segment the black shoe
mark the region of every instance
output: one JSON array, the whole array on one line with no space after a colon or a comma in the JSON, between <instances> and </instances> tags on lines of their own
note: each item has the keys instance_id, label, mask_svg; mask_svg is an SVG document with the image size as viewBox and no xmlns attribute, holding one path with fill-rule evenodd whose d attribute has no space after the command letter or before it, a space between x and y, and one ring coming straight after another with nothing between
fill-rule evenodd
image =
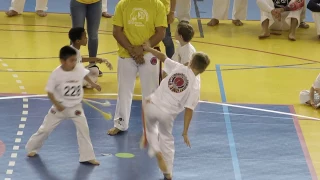
<instances>
[{"instance_id":1,"label":"black shoe","mask_svg":"<svg viewBox=\"0 0 320 180\"><path fill-rule=\"evenodd\" d=\"M183 20L181 20L180 23L185 23L189 24L189 21Z\"/></svg>"},{"instance_id":2,"label":"black shoe","mask_svg":"<svg viewBox=\"0 0 320 180\"><path fill-rule=\"evenodd\" d=\"M90 65L86 66L86 68L97 67L99 71L99 73L98 77L102 77L103 75L104 74L100 71L99 67L95 64L92 65L88 64Z\"/></svg>"}]
</instances>

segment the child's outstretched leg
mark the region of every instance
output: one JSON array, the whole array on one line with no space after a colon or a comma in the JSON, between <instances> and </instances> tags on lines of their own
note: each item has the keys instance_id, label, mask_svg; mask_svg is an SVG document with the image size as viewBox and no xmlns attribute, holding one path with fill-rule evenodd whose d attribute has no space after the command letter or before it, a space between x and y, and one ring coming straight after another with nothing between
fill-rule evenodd
<instances>
[{"instance_id":1,"label":"child's outstretched leg","mask_svg":"<svg viewBox=\"0 0 320 180\"><path fill-rule=\"evenodd\" d=\"M63 114L60 112L59 112L52 107L49 111L47 115L46 115L42 124L36 133L31 136L25 147L27 151L29 157L31 157L35 156L43 145L45 141L53 130L58 126L63 119Z\"/></svg>"},{"instance_id":2,"label":"child's outstretched leg","mask_svg":"<svg viewBox=\"0 0 320 180\"><path fill-rule=\"evenodd\" d=\"M172 131L174 118L169 116L167 116L162 118L161 117L161 121L159 121L159 140L160 148L164 158L165 162L167 166L167 171L164 171L164 176L168 175L172 176L173 170L174 155L175 151L174 142L174 138L172 134Z\"/></svg>"},{"instance_id":3,"label":"child's outstretched leg","mask_svg":"<svg viewBox=\"0 0 320 180\"><path fill-rule=\"evenodd\" d=\"M147 103L146 103L144 111L145 113L146 129L146 133L147 139L149 146L149 155L152 157L155 153L155 155L157 159L158 165L160 169L166 176L169 180L171 178L171 174L167 174L168 170L166 162L163 154L160 148L160 144L158 138L158 119L164 114L159 113L159 109L151 102Z\"/></svg>"},{"instance_id":4,"label":"child's outstretched leg","mask_svg":"<svg viewBox=\"0 0 320 180\"><path fill-rule=\"evenodd\" d=\"M89 67L88 70L90 71L88 75L89 78L95 83L97 82L99 74L99 69L96 67ZM84 82L83 86L87 88L92 88L88 82L84 80Z\"/></svg>"},{"instance_id":5,"label":"child's outstretched leg","mask_svg":"<svg viewBox=\"0 0 320 180\"><path fill-rule=\"evenodd\" d=\"M85 117L83 109L81 105L79 105L74 108L73 109L74 116L71 118L73 121L76 127L77 131L77 137L78 141L80 158L79 159L80 162L88 162L94 165L98 165L100 164L96 159L93 148L91 140L88 126L86 117Z\"/></svg>"}]
</instances>

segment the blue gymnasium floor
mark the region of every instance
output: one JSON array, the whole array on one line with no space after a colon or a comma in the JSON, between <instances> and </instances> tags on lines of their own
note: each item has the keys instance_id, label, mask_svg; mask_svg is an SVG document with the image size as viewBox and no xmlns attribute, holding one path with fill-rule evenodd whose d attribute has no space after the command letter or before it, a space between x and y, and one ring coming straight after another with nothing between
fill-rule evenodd
<instances>
[{"instance_id":1,"label":"blue gymnasium floor","mask_svg":"<svg viewBox=\"0 0 320 180\"><path fill-rule=\"evenodd\" d=\"M236 180L240 179L247 180L307 180L311 179L307 164L293 120L290 116L286 116L244 109L230 107L226 110L219 105L201 103L197 108L190 128L189 135L192 148L187 148L181 136L183 125L183 115L175 121L174 131L176 152L174 166L174 172L175 180ZM23 103L23 99L16 99L0 100L0 139L6 146L6 151L0 159L0 180L10 178L14 180L159 180L162 176L156 165L155 159L150 159L145 151L139 150L139 140L141 136L141 102L134 100L133 105L129 132L115 137L108 136L105 131L113 126L112 121L105 121L97 111L86 105L84 107L88 120L92 141L97 158L102 164L96 167L78 163L78 151L75 128L72 121L63 121L49 137L42 149L39 156L34 158L27 158L24 147L29 138L40 126L51 105L47 98L29 98L28 102ZM284 112L290 112L289 106L257 105L245 105L248 106ZM136 157L129 159L119 158L113 155L120 152L132 153ZM112 107L99 107L106 111L114 112L116 101L112 101ZM9 161L15 161L15 166L8 166ZM23 131L23 135L17 135L17 131ZM21 142L15 142L15 138L21 138ZM19 150L13 150L13 146L19 146ZM13 174L7 174L9 169L13 170ZM27 117L26 121L21 121L21 117ZM13 153L17 153L17 157L12 159ZM28 108L23 108L23 104L28 104ZM21 128L21 124L25 124L25 128ZM102 156L109 153L111 156Z\"/></svg>"},{"instance_id":2,"label":"blue gymnasium floor","mask_svg":"<svg viewBox=\"0 0 320 180\"><path fill-rule=\"evenodd\" d=\"M192 148L187 148L181 136L183 125L182 115L176 120L174 129L176 152L174 166L174 180L307 180L311 179L306 159L298 135L294 122L291 117L269 113L229 107L225 109L221 106L201 103L197 108L195 115L190 128L189 136ZM114 123L105 121L97 111L85 105L84 106L91 132L91 136L97 158L102 164L96 167L78 163L78 151L75 128L71 121L62 122L48 139L40 152L40 156L31 159L27 158L24 146L31 135L38 129L51 105L47 99L40 99L30 98L28 104L28 115L23 115L23 99L0 100L0 155L2 150L1 141L6 145L6 151L0 159L0 180L157 180L162 178L154 159L149 158L146 151L141 151L138 144L141 134L140 102L134 100L129 132L112 138L106 134L106 130L112 127ZM69 1L61 0L49 0L48 12L55 13L69 13ZM211 18L211 12L212 0L197 1L201 18ZM257 20L261 17L255 0L249 0L248 20ZM245 105L249 106L285 112L290 112L290 106L258 105ZM132 153L136 157L129 159L122 159L114 155L120 152ZM0 0L0 11L7 11L10 5L10 0ZM35 0L27 0L24 11L34 11ZM114 7L118 0L108 0L108 12L113 13ZM194 0L192 2L191 16L196 19ZM306 21L312 21L311 15L308 10ZM114 112L115 105L104 110ZM17 135L18 131L23 131L23 135ZM14 146L19 146L19 150L13 150ZM26 121L21 121L22 117L26 117ZM21 137L21 141L14 142ZM103 156L103 154L110 154L110 156ZM228 15L231 17L231 10Z\"/></svg>"}]
</instances>

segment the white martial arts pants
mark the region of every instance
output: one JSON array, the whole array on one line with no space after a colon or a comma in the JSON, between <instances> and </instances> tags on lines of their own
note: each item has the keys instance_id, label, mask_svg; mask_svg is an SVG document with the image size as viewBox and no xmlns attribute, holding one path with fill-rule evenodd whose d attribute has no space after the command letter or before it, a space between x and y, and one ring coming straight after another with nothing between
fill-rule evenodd
<instances>
[{"instance_id":1,"label":"white martial arts pants","mask_svg":"<svg viewBox=\"0 0 320 180\"><path fill-rule=\"evenodd\" d=\"M155 91L159 84L159 63L156 57L155 57L150 53L144 54L145 63L142 65L137 65L132 58L123 58L119 57L118 62L118 74L117 72L118 80L118 95L116 108L114 118L114 127L118 128L119 130L124 131L128 129L129 125L129 120L131 111L131 107L133 94L137 73L139 73L141 86L142 90L142 97L146 97Z\"/></svg>"},{"instance_id":2,"label":"white martial arts pants","mask_svg":"<svg viewBox=\"0 0 320 180\"><path fill-rule=\"evenodd\" d=\"M179 21L187 21L189 22L191 18L190 12L191 10L191 0L176 0L176 16Z\"/></svg>"},{"instance_id":3,"label":"white martial arts pants","mask_svg":"<svg viewBox=\"0 0 320 180\"><path fill-rule=\"evenodd\" d=\"M165 173L170 173L172 176L175 149L174 144L174 138L172 132L174 120L176 116L171 115L162 111L154 104L152 102L148 103L144 103L144 107L146 126L146 133L147 139L149 146L149 154L152 158L158 151L162 153L168 169L168 172L162 172Z\"/></svg>"},{"instance_id":4,"label":"white martial arts pants","mask_svg":"<svg viewBox=\"0 0 320 180\"><path fill-rule=\"evenodd\" d=\"M13 10L19 13L20 14L22 13L24 9L25 3L26 0L11 0L11 8L10 6L9 10ZM48 0L36 0L36 4L35 11L41 10L43 11L47 11L48 8L47 7Z\"/></svg>"},{"instance_id":5,"label":"white martial arts pants","mask_svg":"<svg viewBox=\"0 0 320 180\"><path fill-rule=\"evenodd\" d=\"M223 20L227 20L228 18L228 12L230 4L230 0L213 0L212 13L212 18L214 19ZM247 16L248 2L248 0L234 0L232 18L232 20L245 20Z\"/></svg>"},{"instance_id":6,"label":"white martial arts pants","mask_svg":"<svg viewBox=\"0 0 320 180\"><path fill-rule=\"evenodd\" d=\"M284 12L281 14L281 22L277 21L274 20L272 15L271 12L264 11L264 10L260 8L261 12L261 23L268 19L269 19L269 28L273 30L289 30L291 25L291 19L294 18L298 20L298 24L296 28L298 28L300 23L301 13L303 9L303 8L299 10L294 11L290 11ZM266 6L264 7L269 6L269 8L275 9L272 1L267 1L267 3L263 5ZM265 3L264 1L263 3Z\"/></svg>"},{"instance_id":7,"label":"white martial arts pants","mask_svg":"<svg viewBox=\"0 0 320 180\"><path fill-rule=\"evenodd\" d=\"M108 12L107 9L107 0L102 0L102 14L104 12Z\"/></svg>"},{"instance_id":8,"label":"white martial arts pants","mask_svg":"<svg viewBox=\"0 0 320 180\"><path fill-rule=\"evenodd\" d=\"M305 22L306 16L307 3L305 0L304 8L302 10L300 18L300 22Z\"/></svg>"},{"instance_id":9,"label":"white martial arts pants","mask_svg":"<svg viewBox=\"0 0 320 180\"><path fill-rule=\"evenodd\" d=\"M312 12L312 17L313 17L317 32L317 36L318 34L320 37L320 13L318 12Z\"/></svg>"},{"instance_id":10,"label":"white martial arts pants","mask_svg":"<svg viewBox=\"0 0 320 180\"><path fill-rule=\"evenodd\" d=\"M49 110L48 114L46 115L42 124L36 133L31 136L31 137L26 145L26 149L28 153L33 152L38 152L43 145L45 141L53 130L65 119L72 119L76 127L80 158L79 159L80 162L84 162L96 159L90 137L88 124L81 104L79 104L74 107L70 108L66 108L64 111L60 112L53 107Z\"/></svg>"}]
</instances>

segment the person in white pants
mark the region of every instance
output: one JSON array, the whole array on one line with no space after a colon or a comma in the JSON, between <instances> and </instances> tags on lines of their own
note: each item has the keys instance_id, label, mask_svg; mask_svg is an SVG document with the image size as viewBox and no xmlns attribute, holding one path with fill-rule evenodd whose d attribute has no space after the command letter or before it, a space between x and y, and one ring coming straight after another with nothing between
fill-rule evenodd
<instances>
[{"instance_id":1,"label":"person in white pants","mask_svg":"<svg viewBox=\"0 0 320 180\"><path fill-rule=\"evenodd\" d=\"M113 16L107 12L107 0L102 0L102 16L106 18L110 18Z\"/></svg>"},{"instance_id":2,"label":"person in white pants","mask_svg":"<svg viewBox=\"0 0 320 180\"><path fill-rule=\"evenodd\" d=\"M176 0L176 16L179 21L191 22L190 21L191 17L190 13L191 9L191 0Z\"/></svg>"},{"instance_id":3,"label":"person in white pants","mask_svg":"<svg viewBox=\"0 0 320 180\"><path fill-rule=\"evenodd\" d=\"M228 12L230 4L230 0L213 0L212 13L212 19L206 24L209 26L215 26L219 24L219 20L227 20L228 18ZM232 19L232 23L237 26L242 26L243 24L241 21L241 20L245 20L247 15L247 10L248 0L234 0L233 9Z\"/></svg>"},{"instance_id":4,"label":"person in white pants","mask_svg":"<svg viewBox=\"0 0 320 180\"><path fill-rule=\"evenodd\" d=\"M141 82L142 97L148 97L159 85L159 64L157 58L151 54L143 51L142 45L146 40L150 41L153 47L155 47L162 41L165 36L166 29L168 25L167 18L167 12L165 7L161 1L157 0L149 0L142 3L135 3L138 1L132 0L120 0L116 6L113 21L113 35L118 43L118 68L117 72L118 82L118 95L116 108L114 118L114 127L108 130L108 135L115 135L121 132L126 131L129 127L129 123L133 93L137 73L138 71Z\"/></svg>"},{"instance_id":5,"label":"person in white pants","mask_svg":"<svg viewBox=\"0 0 320 180\"><path fill-rule=\"evenodd\" d=\"M314 20L315 25L318 37L320 40L320 8L319 3L320 5L320 0L310 0L307 6L308 9L312 12L312 16Z\"/></svg>"},{"instance_id":6,"label":"person in white pants","mask_svg":"<svg viewBox=\"0 0 320 180\"><path fill-rule=\"evenodd\" d=\"M305 2L304 8L302 10L301 15L299 28L306 29L310 28L309 27L309 25L305 22L306 16L307 3Z\"/></svg>"},{"instance_id":7,"label":"person in white pants","mask_svg":"<svg viewBox=\"0 0 320 180\"><path fill-rule=\"evenodd\" d=\"M85 69L83 65L77 62L77 53L75 49L69 46L65 46L60 49L60 59L61 65L56 68L50 75L46 88L49 98L53 104L45 117L43 122L35 134L33 134L28 141L25 147L29 157L34 157L39 152L45 141L56 127L64 120L71 119L76 126L76 130L79 148L79 155L80 153L79 162L88 162L94 165L98 165L100 164L96 159L91 140L87 120L83 110L81 102L84 94L82 86L84 79L89 82L92 86L100 92L102 87L92 82L88 76L89 70Z\"/></svg>"},{"instance_id":8,"label":"person in white pants","mask_svg":"<svg viewBox=\"0 0 320 180\"><path fill-rule=\"evenodd\" d=\"M258 39L262 39L267 38L270 36L270 29L276 31L289 30L289 34L288 39L292 41L296 40L295 34L296 30L298 27L300 22L301 14L304 4L304 0L293 0L289 2L288 1L274 0L257 0L257 4L261 11L261 18L262 32Z\"/></svg>"},{"instance_id":9,"label":"person in white pants","mask_svg":"<svg viewBox=\"0 0 320 180\"><path fill-rule=\"evenodd\" d=\"M162 80L160 85L155 92L143 100L143 108L145 111L146 138L149 145L149 149L148 153L150 157L156 156L158 161L159 168L164 173L164 180L172 180L174 155L175 151L174 142L174 138L172 134L174 120L176 119L177 115L184 111L184 126L182 135L186 144L190 147L190 142L188 136L188 129L193 116L193 112L197 105L200 99L200 74L204 72L210 63L209 57L205 54L200 52L194 53L188 65L186 66L168 58L165 54L158 51L152 48L149 43L145 43L143 46L146 51L151 53L164 63L164 71L169 75ZM144 135L143 135L140 142L140 148L144 148L146 143Z\"/></svg>"},{"instance_id":10,"label":"person in white pants","mask_svg":"<svg viewBox=\"0 0 320 180\"><path fill-rule=\"evenodd\" d=\"M26 0L11 0L11 8L10 6L9 11L6 12L6 14L9 18L10 17L16 16L20 14L24 11L24 8ZM48 0L36 0L36 5L35 10L37 15L41 17L43 17L47 16L47 14L46 12L48 8L47 9Z\"/></svg>"}]
</instances>

